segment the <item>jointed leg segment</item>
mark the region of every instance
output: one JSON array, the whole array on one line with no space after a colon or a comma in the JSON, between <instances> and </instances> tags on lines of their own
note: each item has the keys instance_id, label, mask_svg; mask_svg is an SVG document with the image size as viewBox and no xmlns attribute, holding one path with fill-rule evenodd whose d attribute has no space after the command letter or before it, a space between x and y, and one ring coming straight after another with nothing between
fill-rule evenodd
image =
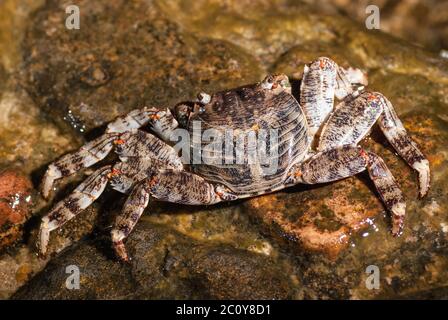
<instances>
[{"instance_id":1,"label":"jointed leg segment","mask_svg":"<svg viewBox=\"0 0 448 320\"><path fill-rule=\"evenodd\" d=\"M317 149L318 153L313 156L307 161L294 168L290 174L289 183L316 183L327 182L351 176L366 169L387 209L392 212L393 220L392 231L394 235L400 234L402 229L406 205L402 194L393 176L382 159L373 153L364 151L359 147L355 147L368 133L374 124L378 123L385 136L394 148L407 163L419 173L420 195L424 196L428 191L430 179L429 163L415 143L408 135L389 100L379 93L366 91L361 87L354 91L353 84L367 85L367 81L358 69L342 69L333 61L327 58L320 58L313 62L305 70L301 90L301 103L306 114L312 137L320 130L320 137ZM333 109L334 95L342 101Z\"/></svg>"},{"instance_id":2,"label":"jointed leg segment","mask_svg":"<svg viewBox=\"0 0 448 320\"><path fill-rule=\"evenodd\" d=\"M353 85L366 85L368 81L360 69L344 69L340 67L331 59L324 57L320 57L305 67L300 90L300 103L306 115L310 136L313 137L319 130L322 124L323 124L334 107L334 96L341 100L354 93Z\"/></svg>"},{"instance_id":3,"label":"jointed leg segment","mask_svg":"<svg viewBox=\"0 0 448 320\"><path fill-rule=\"evenodd\" d=\"M39 237L39 247L42 254L46 253L50 232L60 227L94 202L104 190L109 181L116 190L125 193L130 192L122 213L117 219L112 232L113 245L118 256L123 260L129 260L123 242L135 226L139 218L148 204L150 196L158 200L195 205L213 204L225 200L233 200L237 197L230 192L225 187L211 184L195 174L183 171L183 165L173 148L151 134L135 129L144 123L143 118L137 116L146 110L142 109L139 113L132 113L118 120L108 127L111 131L115 130L124 132L109 132L82 147L79 151L65 156L51 165L47 171L43 189L47 195L51 188L54 180L74 173L83 168L90 166L103 159L115 147L118 155L122 161L117 163L113 166L106 166L96 171L75 189L73 193L58 203L42 220ZM168 133L174 128L168 125L169 117L165 121L161 118L154 119L153 128L158 122L161 132Z\"/></svg>"},{"instance_id":4,"label":"jointed leg segment","mask_svg":"<svg viewBox=\"0 0 448 320\"><path fill-rule=\"evenodd\" d=\"M430 173L429 162L420 150L415 142L408 135L402 123L398 117L392 105L388 99L384 97L385 103L384 111L381 115L378 122L381 129L389 142L402 158L414 169L419 173L419 182L420 198L426 195L429 189L430 183Z\"/></svg>"},{"instance_id":5,"label":"jointed leg segment","mask_svg":"<svg viewBox=\"0 0 448 320\"><path fill-rule=\"evenodd\" d=\"M73 218L93 203L101 194L104 190L111 176L112 170L111 166L105 166L96 171L91 175L82 183L65 199L57 203L49 213L42 218L39 234L39 239L38 244L41 254L46 255L50 232L60 227Z\"/></svg>"},{"instance_id":6,"label":"jointed leg segment","mask_svg":"<svg viewBox=\"0 0 448 320\"><path fill-rule=\"evenodd\" d=\"M367 135L374 123L378 123L386 138L403 159L414 169L419 173L419 190L422 197L427 194L430 183L430 174L429 163L416 144L408 135L403 125L399 119L390 101L380 93L365 91L354 91L353 85L358 84L366 85L367 81L361 71L357 69L343 69L330 59L326 58L319 58L305 68L304 75L301 86L301 95L300 100L307 118L311 135L321 130L318 151L325 150L348 144L356 144ZM334 95L342 101L333 109Z\"/></svg>"},{"instance_id":7,"label":"jointed leg segment","mask_svg":"<svg viewBox=\"0 0 448 320\"><path fill-rule=\"evenodd\" d=\"M150 197L162 201L185 204L196 205L203 205L214 204L223 201L235 200L237 197L223 187L209 183L202 178L192 173L183 171L163 170L137 184L131 192L124 206L122 213L118 217L111 233L114 248L118 256L124 261L128 261L129 258L123 242L132 231L141 215L148 204Z\"/></svg>"},{"instance_id":8,"label":"jointed leg segment","mask_svg":"<svg viewBox=\"0 0 448 320\"><path fill-rule=\"evenodd\" d=\"M123 241L131 232L135 226L149 202L150 195L146 187L146 181L145 181L135 186L129 195L124 205L122 213L117 218L113 229L111 232L113 246L118 257L123 261L130 261L124 245Z\"/></svg>"},{"instance_id":9,"label":"jointed leg segment","mask_svg":"<svg viewBox=\"0 0 448 320\"><path fill-rule=\"evenodd\" d=\"M154 108L143 108L132 111L128 114L115 120L109 124L105 134L90 142L81 147L78 151L68 154L51 164L49 166L45 174L41 188L44 198L48 198L55 180L72 175L82 169L89 167L102 160L108 155L115 145L121 146L125 141L122 137L136 140L132 147L139 146L144 142L146 147L149 147L147 153L154 153L162 149L164 144L157 138L148 134L136 131L140 127L149 124L152 129L162 137L169 137L171 133L177 126L177 122L168 110L164 111L159 111ZM172 157L173 151L166 151L166 157ZM178 161L172 164L178 167L183 165ZM144 154L144 156L152 156L149 154ZM122 149L130 145L126 144ZM123 152L125 157L127 152Z\"/></svg>"}]
</instances>

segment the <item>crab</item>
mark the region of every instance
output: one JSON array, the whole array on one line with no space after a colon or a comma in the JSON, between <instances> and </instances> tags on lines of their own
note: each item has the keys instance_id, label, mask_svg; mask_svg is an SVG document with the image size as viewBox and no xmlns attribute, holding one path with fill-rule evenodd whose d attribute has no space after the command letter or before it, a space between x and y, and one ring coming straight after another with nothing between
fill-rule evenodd
<instances>
[{"instance_id":1,"label":"crab","mask_svg":"<svg viewBox=\"0 0 448 320\"><path fill-rule=\"evenodd\" d=\"M111 231L112 245L119 259L130 261L124 243L148 205L156 200L191 205L208 205L270 193L299 184L320 184L347 178L366 170L385 207L391 214L391 231L394 236L400 235L403 229L406 207L405 200L397 182L381 157L359 146L359 142L368 135L373 126L377 124L393 148L418 173L420 197L426 196L430 183L430 170L428 161L408 134L389 100L380 93L367 90L367 76L359 69L342 67L328 57L320 57L305 65L301 81L298 101L291 93L291 85L286 74L269 75L261 82L212 94L200 93L196 100L165 109L146 107L132 111L108 124L105 134L81 147L78 151L66 155L49 165L42 182L41 191L44 198L48 198L57 180L76 173L101 161L114 149L120 161L103 166L95 171L67 197L55 205L42 219L39 232L38 247L42 256L47 253L50 232L62 226L92 204L102 193L108 183L116 190L127 195L127 200ZM269 163L276 163L275 170L265 170L268 166L260 161L248 161L245 155L240 163L218 161L213 152L205 152L204 142L189 142L188 147L204 161L185 163L173 145L173 135L181 128L197 138L198 122L200 135L210 128L222 133L229 129L237 133L231 145L238 149L225 154L232 156L249 148L247 140L235 140L240 136L252 132L259 134L261 130L278 130L278 139L269 145L279 151L269 158Z\"/></svg>"}]
</instances>

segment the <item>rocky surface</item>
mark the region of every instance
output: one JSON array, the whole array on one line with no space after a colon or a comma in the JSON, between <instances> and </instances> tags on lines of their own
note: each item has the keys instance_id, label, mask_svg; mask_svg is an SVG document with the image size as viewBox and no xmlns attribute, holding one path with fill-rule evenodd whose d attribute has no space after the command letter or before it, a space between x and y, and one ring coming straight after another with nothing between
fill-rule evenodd
<instances>
[{"instance_id":1,"label":"rocky surface","mask_svg":"<svg viewBox=\"0 0 448 320\"><path fill-rule=\"evenodd\" d=\"M98 246L98 241L79 243L53 259L39 276L30 281L28 285L17 293L13 298L50 299L145 299L160 298L229 299L278 299L293 298L297 288L290 272L278 273L279 262L268 256L240 249L218 242L199 242L162 225L155 225L143 220L136 229L129 243L134 259L129 266L118 263L106 254L108 250ZM81 290L64 290L67 274L64 269L70 265L76 265L80 271ZM283 262L286 271L292 267ZM46 289L41 290L44 280Z\"/></svg>"},{"instance_id":2,"label":"rocky surface","mask_svg":"<svg viewBox=\"0 0 448 320\"><path fill-rule=\"evenodd\" d=\"M13 243L22 237L22 229L23 225L30 217L30 208L32 204L32 185L27 176L21 174L12 170L6 170L0 173L0 251Z\"/></svg>"},{"instance_id":3,"label":"rocky surface","mask_svg":"<svg viewBox=\"0 0 448 320\"><path fill-rule=\"evenodd\" d=\"M54 253L45 269L33 277L48 262L35 259L33 248L39 214L45 214L52 202L38 200L33 211L34 218L27 223L28 234L21 243L0 256L0 292L4 298L23 286L13 297L18 299L63 298L238 298L294 299L315 298L333 299L348 298L444 297L447 293L447 246L448 216L447 181L448 63L436 55L376 31L366 31L362 25L337 15L325 15L311 5L291 1L227 2L214 0L182 1L131 1L77 1L81 11L81 30L67 30L64 25L66 1L48 1L32 14L27 30L23 33L25 22L8 21L25 35L16 39L22 44L9 50L0 48L2 54L0 107L10 111L0 125L2 165L21 164L37 186L45 165L63 153L77 148L84 139L98 135L99 128L119 114L143 105L170 106L176 102L194 98L197 92L218 90L260 80L266 72L284 72L298 85L304 63L320 55L330 56L342 65L363 68L368 74L371 87L386 94L395 106L406 127L430 160L433 182L428 198L417 200L416 175L394 153L377 130L362 144L384 157L407 197L408 213L404 235L399 238L390 236L388 217L365 175L322 186L297 187L270 195L218 206L193 208L160 203L147 210L127 244L133 260L128 266L118 263L111 253L108 235L111 221L122 205L124 198L111 190L94 205L51 236L50 249ZM80 268L80 290L67 290L65 269L72 264ZM368 265L379 266L381 285L379 290L367 290L365 283ZM63 197L85 176L81 174L63 183L55 199ZM12 11L26 5L26 1L9 0L0 4ZM288 222L288 229L278 229L278 222Z\"/></svg>"},{"instance_id":4,"label":"rocky surface","mask_svg":"<svg viewBox=\"0 0 448 320\"><path fill-rule=\"evenodd\" d=\"M332 13L340 13L355 19L361 23L365 23L366 19L372 12L366 13L366 8L370 5L376 5L380 11L380 27L382 31L390 33L412 42L433 50L437 51L448 48L448 1L444 0L425 0L421 1L409 0L360 0L356 1L344 0L304 0L308 3L313 3L318 6L322 11Z\"/></svg>"}]
</instances>

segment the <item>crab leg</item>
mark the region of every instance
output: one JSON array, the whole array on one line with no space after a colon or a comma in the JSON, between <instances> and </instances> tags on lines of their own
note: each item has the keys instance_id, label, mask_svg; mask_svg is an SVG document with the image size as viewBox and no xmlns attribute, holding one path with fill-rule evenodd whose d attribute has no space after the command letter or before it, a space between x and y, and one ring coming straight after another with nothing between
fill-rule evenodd
<instances>
[{"instance_id":1,"label":"crab leg","mask_svg":"<svg viewBox=\"0 0 448 320\"><path fill-rule=\"evenodd\" d=\"M150 196L145 183L140 183L133 188L126 201L123 210L121 214L117 216L114 226L111 232L112 241L113 247L118 257L123 261L129 261L129 259L123 240L127 238L137 223L143 212L148 205Z\"/></svg>"},{"instance_id":2,"label":"crab leg","mask_svg":"<svg viewBox=\"0 0 448 320\"><path fill-rule=\"evenodd\" d=\"M150 197L162 201L192 205L205 205L214 204L223 201L229 201L237 199L237 196L233 194L223 186L211 184L201 177L195 174L184 171L178 171L167 169L154 174L151 178L146 179L137 184L131 192L125 204L121 215L117 219L113 229L111 232L114 248L118 256L124 261L128 261L129 259L123 242L132 231L141 215L148 204Z\"/></svg>"},{"instance_id":3,"label":"crab leg","mask_svg":"<svg viewBox=\"0 0 448 320\"><path fill-rule=\"evenodd\" d=\"M380 93L365 91L355 97L348 97L338 105L323 126L318 147L318 151L322 151L344 145L352 144L356 144L367 135L373 125L378 123L385 136L394 148L407 163L419 173L420 196L424 196L428 191L430 180L430 172L428 160L424 156L418 148L416 144L408 135L391 104L389 100Z\"/></svg>"},{"instance_id":4,"label":"crab leg","mask_svg":"<svg viewBox=\"0 0 448 320\"><path fill-rule=\"evenodd\" d=\"M127 193L137 182L143 180L152 175L158 170L166 168L174 171L178 171L183 169L181 160L174 151L174 149L156 137L148 133L141 131L127 132L113 136L114 139L121 138L114 141L117 146L117 153L124 162L118 162L113 167L109 166L105 166L94 173L73 192L69 197L58 203L42 221L40 236L40 242L41 252L45 254L49 236L49 232L61 226L83 210L99 197L109 180L113 188L123 193Z\"/></svg>"},{"instance_id":5,"label":"crab leg","mask_svg":"<svg viewBox=\"0 0 448 320\"><path fill-rule=\"evenodd\" d=\"M99 169L91 175L73 191L73 193L63 200L57 203L49 213L43 217L40 227L38 246L42 255L46 255L50 232L63 225L89 206L99 197L106 187L108 181L113 173L111 166L106 166Z\"/></svg>"},{"instance_id":6,"label":"crab leg","mask_svg":"<svg viewBox=\"0 0 448 320\"><path fill-rule=\"evenodd\" d=\"M129 131L133 129L137 129L149 124L152 131L159 135L164 141L168 141L173 130L179 125L172 115L169 109L163 110L159 110L155 108L151 108L145 107L145 108L133 110L125 116L119 117L108 125L106 132L122 132Z\"/></svg>"},{"instance_id":7,"label":"crab leg","mask_svg":"<svg viewBox=\"0 0 448 320\"><path fill-rule=\"evenodd\" d=\"M305 65L300 91L300 103L306 115L309 128L309 133L312 138L316 134L323 123L333 109L335 94L338 99L342 99L353 93L352 85L360 83L365 85L367 81L363 73L358 69L346 69L341 68L331 59L324 57L320 57L308 65Z\"/></svg>"},{"instance_id":8,"label":"crab leg","mask_svg":"<svg viewBox=\"0 0 448 320\"><path fill-rule=\"evenodd\" d=\"M430 181L430 173L429 162L418 148L416 143L409 137L402 123L398 117L390 101L384 97L385 102L384 111L380 117L378 122L381 129L389 142L402 158L414 169L419 173L419 184L420 196L422 197L426 195L429 189Z\"/></svg>"},{"instance_id":9,"label":"crab leg","mask_svg":"<svg viewBox=\"0 0 448 320\"><path fill-rule=\"evenodd\" d=\"M126 132L120 135L120 140L116 142L115 152L117 153L121 161L126 162L131 158L137 157L145 159L154 159L160 161L163 165L163 167L179 170L183 169L182 161L175 150L169 145L155 136L147 132L139 130L135 130Z\"/></svg>"},{"instance_id":10,"label":"crab leg","mask_svg":"<svg viewBox=\"0 0 448 320\"><path fill-rule=\"evenodd\" d=\"M71 153L64 156L49 165L42 182L41 191L44 198L48 198L55 180L71 175L84 168L89 167L105 158L109 154L113 147L113 141L119 137L119 133L107 133L81 147L77 152Z\"/></svg>"},{"instance_id":11,"label":"crab leg","mask_svg":"<svg viewBox=\"0 0 448 320\"><path fill-rule=\"evenodd\" d=\"M375 154L364 150L360 146L348 145L319 152L303 163L292 169L292 171L286 184L295 184L299 183L310 184L325 183L349 177L361 172L367 169L368 173L376 188L385 206L392 215L392 232L395 236L401 233L403 225L406 205L401 191L393 176L381 158Z\"/></svg>"},{"instance_id":12,"label":"crab leg","mask_svg":"<svg viewBox=\"0 0 448 320\"><path fill-rule=\"evenodd\" d=\"M48 198L55 180L71 175L84 168L89 167L102 160L109 154L115 144L120 145L124 139L119 139L122 133L135 130L149 123L152 130L158 134L163 138L168 138L173 129L177 127L177 121L174 119L169 110L163 111L159 111L154 108L141 108L143 109L134 110L122 117L118 118L109 124L105 134L81 147L78 151L65 155L58 160L50 164L44 176L41 188L42 194L44 198ZM152 141L157 138L153 137Z\"/></svg>"},{"instance_id":13,"label":"crab leg","mask_svg":"<svg viewBox=\"0 0 448 320\"><path fill-rule=\"evenodd\" d=\"M386 102L381 94L364 92L355 98L342 101L331 115L323 126L317 151L321 151L338 147L343 145L356 144L366 136L382 113Z\"/></svg>"}]
</instances>

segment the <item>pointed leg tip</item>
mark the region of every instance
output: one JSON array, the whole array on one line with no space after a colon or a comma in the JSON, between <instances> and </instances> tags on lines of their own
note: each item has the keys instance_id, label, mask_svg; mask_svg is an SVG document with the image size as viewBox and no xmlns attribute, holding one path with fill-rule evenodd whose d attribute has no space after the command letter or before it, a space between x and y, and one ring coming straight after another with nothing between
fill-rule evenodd
<instances>
[{"instance_id":1,"label":"pointed leg tip","mask_svg":"<svg viewBox=\"0 0 448 320\"><path fill-rule=\"evenodd\" d=\"M39 231L37 245L38 255L45 258L47 254L50 233L49 224L49 218L47 217L43 217L42 220Z\"/></svg>"},{"instance_id":2,"label":"pointed leg tip","mask_svg":"<svg viewBox=\"0 0 448 320\"><path fill-rule=\"evenodd\" d=\"M431 181L430 174L429 161L425 159L415 163L412 167L418 172L419 176L419 197L422 198L426 196L429 190L430 186L430 179Z\"/></svg>"},{"instance_id":3,"label":"pointed leg tip","mask_svg":"<svg viewBox=\"0 0 448 320\"><path fill-rule=\"evenodd\" d=\"M402 235L404 227L404 219L400 217L394 217L392 223L392 234L394 237L398 237Z\"/></svg>"},{"instance_id":4,"label":"pointed leg tip","mask_svg":"<svg viewBox=\"0 0 448 320\"><path fill-rule=\"evenodd\" d=\"M36 249L37 253L37 257L41 260L46 260L48 256L47 248L45 245L43 248L43 245L40 240L37 243Z\"/></svg>"},{"instance_id":5,"label":"pointed leg tip","mask_svg":"<svg viewBox=\"0 0 448 320\"><path fill-rule=\"evenodd\" d=\"M42 197L43 197L44 200L49 200L50 196L50 192L47 190L41 189L41 193L40 191Z\"/></svg>"},{"instance_id":6,"label":"pointed leg tip","mask_svg":"<svg viewBox=\"0 0 448 320\"><path fill-rule=\"evenodd\" d=\"M40 187L40 192L42 196L45 200L48 200L50 196L50 192L52 188L53 182L54 181L49 181L48 178L44 178L44 179Z\"/></svg>"},{"instance_id":7,"label":"pointed leg tip","mask_svg":"<svg viewBox=\"0 0 448 320\"><path fill-rule=\"evenodd\" d=\"M118 241L113 243L113 247L117 256L122 262L126 263L130 263L131 260L127 253L127 251L123 242L122 241Z\"/></svg>"},{"instance_id":8,"label":"pointed leg tip","mask_svg":"<svg viewBox=\"0 0 448 320\"><path fill-rule=\"evenodd\" d=\"M428 193L430 188L429 181L429 179L423 179L424 181L420 183L419 194L419 198L421 199L427 196ZM419 180L422 181L422 179Z\"/></svg>"},{"instance_id":9,"label":"pointed leg tip","mask_svg":"<svg viewBox=\"0 0 448 320\"><path fill-rule=\"evenodd\" d=\"M425 189L420 189L419 194L419 198L421 199L427 196L428 192L429 192L429 188L423 188Z\"/></svg>"},{"instance_id":10,"label":"pointed leg tip","mask_svg":"<svg viewBox=\"0 0 448 320\"><path fill-rule=\"evenodd\" d=\"M404 225L404 220L406 209L406 204L403 202L399 202L392 207L392 235L395 237L399 237L403 233Z\"/></svg>"},{"instance_id":11,"label":"pointed leg tip","mask_svg":"<svg viewBox=\"0 0 448 320\"><path fill-rule=\"evenodd\" d=\"M40 187L40 191L44 199L48 199L53 188L55 180L56 180L61 177L60 173L52 163L51 165L49 165L46 172L44 176Z\"/></svg>"}]
</instances>

